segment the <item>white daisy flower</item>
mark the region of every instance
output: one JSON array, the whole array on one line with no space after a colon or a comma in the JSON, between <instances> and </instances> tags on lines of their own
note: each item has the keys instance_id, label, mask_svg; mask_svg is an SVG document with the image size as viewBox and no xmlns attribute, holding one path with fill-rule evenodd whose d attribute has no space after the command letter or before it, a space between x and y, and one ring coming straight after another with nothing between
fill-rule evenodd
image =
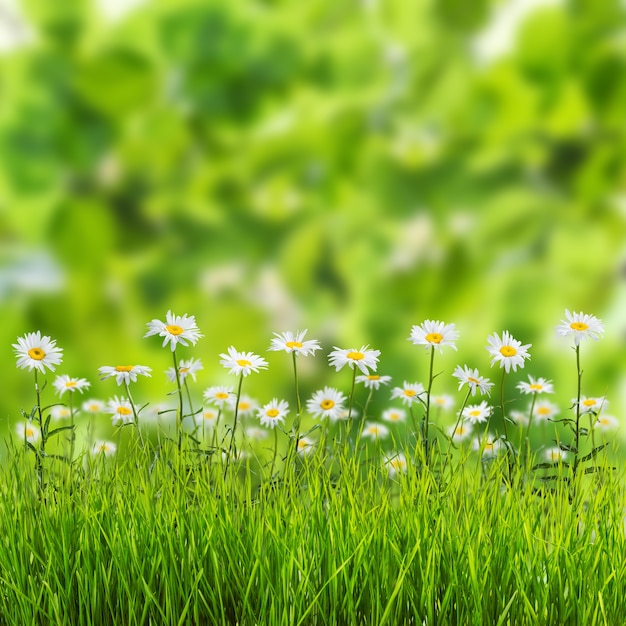
<instances>
[{"instance_id":1,"label":"white daisy flower","mask_svg":"<svg viewBox=\"0 0 626 626\"><path fill-rule=\"evenodd\" d=\"M567 453L558 447L551 447L544 450L544 457L548 462L557 463L567 460Z\"/></svg>"},{"instance_id":2,"label":"white daisy flower","mask_svg":"<svg viewBox=\"0 0 626 626\"><path fill-rule=\"evenodd\" d=\"M513 422L519 426L526 427L529 423L529 414L522 411L513 409L509 411L508 416Z\"/></svg>"},{"instance_id":3,"label":"white daisy flower","mask_svg":"<svg viewBox=\"0 0 626 626\"><path fill-rule=\"evenodd\" d=\"M551 402L546 400L537 400L534 407L533 414L537 420L541 421L545 421L554 417L559 414L560 410L558 406ZM530 414L530 406L527 413Z\"/></svg>"},{"instance_id":4,"label":"white daisy flower","mask_svg":"<svg viewBox=\"0 0 626 626\"><path fill-rule=\"evenodd\" d=\"M16 425L16 432L18 436L21 440L25 440L32 444L36 443L40 438L41 435L40 430L37 426L30 422L18 422Z\"/></svg>"},{"instance_id":5,"label":"white daisy flower","mask_svg":"<svg viewBox=\"0 0 626 626\"><path fill-rule=\"evenodd\" d=\"M337 421L351 419L353 420L356 419L359 415L358 409L354 408L350 411L349 407L345 407L340 411L338 412L337 417Z\"/></svg>"},{"instance_id":6,"label":"white daisy flower","mask_svg":"<svg viewBox=\"0 0 626 626\"><path fill-rule=\"evenodd\" d=\"M191 376L194 382L196 381L196 376L197 372L203 369L202 363L199 359L191 358L189 359L181 359L178 368L178 373L180 381L183 382L187 376ZM173 366L165 372L167 377L170 382L175 383L176 381L176 372Z\"/></svg>"},{"instance_id":7,"label":"white daisy flower","mask_svg":"<svg viewBox=\"0 0 626 626\"><path fill-rule=\"evenodd\" d=\"M253 441L259 441L267 438L267 430L265 429L251 426L245 429L245 436L248 440Z\"/></svg>"},{"instance_id":8,"label":"white daisy flower","mask_svg":"<svg viewBox=\"0 0 626 626\"><path fill-rule=\"evenodd\" d=\"M239 352L232 346L228 348L228 354L224 353L220 354L221 359L220 364L229 369L229 373L246 376L253 372L257 372L261 369L266 369L268 365L267 361L261 357L251 352Z\"/></svg>"},{"instance_id":9,"label":"white daisy flower","mask_svg":"<svg viewBox=\"0 0 626 626\"><path fill-rule=\"evenodd\" d=\"M195 345L199 338L203 337L196 324L195 317L186 315L180 316L176 316L169 310L166 315L166 323L156 319L154 319L147 324L149 330L143 337L148 337L154 335L158 335L164 338L162 346L165 347L169 341L172 352L176 349L176 345L179 343L184 346L188 346L188 342Z\"/></svg>"},{"instance_id":10,"label":"white daisy flower","mask_svg":"<svg viewBox=\"0 0 626 626\"><path fill-rule=\"evenodd\" d=\"M52 419L57 420L63 419L71 417L71 412L69 408L65 406L61 405L56 405L51 408L50 413Z\"/></svg>"},{"instance_id":11,"label":"white daisy flower","mask_svg":"<svg viewBox=\"0 0 626 626\"><path fill-rule=\"evenodd\" d=\"M393 388L391 396L393 398L401 398L403 403L408 406L412 406L414 402L419 400L420 395L425 394L425 389L421 383L409 383L404 380L403 386Z\"/></svg>"},{"instance_id":12,"label":"white daisy flower","mask_svg":"<svg viewBox=\"0 0 626 626\"><path fill-rule=\"evenodd\" d=\"M324 389L317 391L307 402L307 410L313 417L320 418L324 418L328 417L331 421L337 421L345 409L344 404L347 399L343 394L336 389L325 385Z\"/></svg>"},{"instance_id":13,"label":"white daisy flower","mask_svg":"<svg viewBox=\"0 0 626 626\"><path fill-rule=\"evenodd\" d=\"M393 477L398 474L402 474L406 473L408 468L407 461L405 455L401 453L398 453L392 456L390 454L386 459L384 463L389 473L389 477Z\"/></svg>"},{"instance_id":14,"label":"white daisy flower","mask_svg":"<svg viewBox=\"0 0 626 626\"><path fill-rule=\"evenodd\" d=\"M378 390L381 384L386 386L391 380L391 376L383 376L375 374L369 374L367 375L360 375L356 377L356 382L361 383L367 388Z\"/></svg>"},{"instance_id":15,"label":"white daisy flower","mask_svg":"<svg viewBox=\"0 0 626 626\"><path fill-rule=\"evenodd\" d=\"M203 395L206 400L219 407L223 407L225 403L227 403L233 392L233 388L229 386L213 386L206 389Z\"/></svg>"},{"instance_id":16,"label":"white daisy flower","mask_svg":"<svg viewBox=\"0 0 626 626\"><path fill-rule=\"evenodd\" d=\"M371 422L368 422L364 424L362 433L362 437L367 438L374 440L383 439L387 437L389 433L389 429L384 425Z\"/></svg>"},{"instance_id":17,"label":"white daisy flower","mask_svg":"<svg viewBox=\"0 0 626 626\"><path fill-rule=\"evenodd\" d=\"M96 440L94 444L91 449L91 454L95 456L102 455L109 457L115 454L117 449L115 443L109 441L101 440Z\"/></svg>"},{"instance_id":18,"label":"white daisy flower","mask_svg":"<svg viewBox=\"0 0 626 626\"><path fill-rule=\"evenodd\" d=\"M289 410L289 406L287 401L275 398L263 406L258 412L258 416L260 419L261 425L271 428L275 428L277 424L283 424Z\"/></svg>"},{"instance_id":19,"label":"white daisy flower","mask_svg":"<svg viewBox=\"0 0 626 626\"><path fill-rule=\"evenodd\" d=\"M505 447L501 439L488 439L483 442L479 438L475 438L472 443L472 449L477 452L482 450L482 458L491 458L497 456L497 454L505 448Z\"/></svg>"},{"instance_id":20,"label":"white daisy flower","mask_svg":"<svg viewBox=\"0 0 626 626\"><path fill-rule=\"evenodd\" d=\"M306 437L300 437L298 440L297 449L297 453L302 456L306 456L313 452L315 443L313 439Z\"/></svg>"},{"instance_id":21,"label":"white daisy flower","mask_svg":"<svg viewBox=\"0 0 626 626\"><path fill-rule=\"evenodd\" d=\"M116 427L120 422L123 424L129 424L133 422L133 413L132 406L129 400L125 398L119 398L116 396L107 402L107 412L111 413L112 423Z\"/></svg>"},{"instance_id":22,"label":"white daisy flower","mask_svg":"<svg viewBox=\"0 0 626 626\"><path fill-rule=\"evenodd\" d=\"M271 340L271 344L268 350L273 351L285 351L289 353L301 354L304 356L314 355L315 350L321 350L318 340L303 340L307 332L306 329L295 333L288 331L281 334L277 333L272 333L276 336Z\"/></svg>"},{"instance_id":23,"label":"white daisy flower","mask_svg":"<svg viewBox=\"0 0 626 626\"><path fill-rule=\"evenodd\" d=\"M493 411L492 407L488 405L486 401L483 401L479 404L466 406L463 410L462 417L468 420L473 425L480 423L486 422Z\"/></svg>"},{"instance_id":24,"label":"white daisy flower","mask_svg":"<svg viewBox=\"0 0 626 626\"><path fill-rule=\"evenodd\" d=\"M103 366L99 368L100 376L101 381L114 376L118 385L127 384L137 381L137 376L140 375L150 377L152 371L150 367L138 365L120 365L116 366Z\"/></svg>"},{"instance_id":25,"label":"white daisy flower","mask_svg":"<svg viewBox=\"0 0 626 626\"><path fill-rule=\"evenodd\" d=\"M81 410L86 413L97 414L105 412L105 403L100 400L96 399L89 399L82 403Z\"/></svg>"},{"instance_id":26,"label":"white daisy flower","mask_svg":"<svg viewBox=\"0 0 626 626\"><path fill-rule=\"evenodd\" d=\"M580 401L580 414L589 413L593 412L597 414L608 407L609 401L604 397L593 397L581 396ZM573 401L574 405L576 402L576 398Z\"/></svg>"},{"instance_id":27,"label":"white daisy flower","mask_svg":"<svg viewBox=\"0 0 626 626\"><path fill-rule=\"evenodd\" d=\"M460 424L451 426L448 432L449 435L454 441L459 442L463 441L470 437L472 433L472 425L464 423L458 423Z\"/></svg>"},{"instance_id":28,"label":"white daisy flower","mask_svg":"<svg viewBox=\"0 0 626 626\"><path fill-rule=\"evenodd\" d=\"M554 393L552 381L547 380L541 377L536 379L532 376L528 376L529 381L527 382L522 381L516 387L525 394Z\"/></svg>"},{"instance_id":29,"label":"white daisy flower","mask_svg":"<svg viewBox=\"0 0 626 626\"><path fill-rule=\"evenodd\" d=\"M437 347L441 352L443 346L449 346L456 350L456 346L454 342L458 339L459 335L458 331L456 331L454 323L446 324L440 321L426 320L420 325L413 325L409 339L413 344L426 346L426 348L433 347Z\"/></svg>"},{"instance_id":30,"label":"white daisy flower","mask_svg":"<svg viewBox=\"0 0 626 626\"><path fill-rule=\"evenodd\" d=\"M237 411L240 417L244 417L253 413L259 408L259 403L248 395L240 395L239 402ZM229 408L233 411L235 410L236 400L236 396L231 396L228 401Z\"/></svg>"},{"instance_id":31,"label":"white daisy flower","mask_svg":"<svg viewBox=\"0 0 626 626\"><path fill-rule=\"evenodd\" d=\"M558 335L565 336L569 336L573 335L575 345L578 346L581 340L590 338L597 341L604 333L604 326L601 320L594 316L581 312L572 314L569 310L565 310L566 320L561 320L561 323L555 328Z\"/></svg>"},{"instance_id":32,"label":"white daisy flower","mask_svg":"<svg viewBox=\"0 0 626 626\"><path fill-rule=\"evenodd\" d=\"M90 386L90 382L83 378L76 378L65 375L61 375L56 378L53 384L59 396L61 396L66 392L72 393L76 391L82 392Z\"/></svg>"},{"instance_id":33,"label":"white daisy flower","mask_svg":"<svg viewBox=\"0 0 626 626\"><path fill-rule=\"evenodd\" d=\"M619 427L619 420L615 417L611 415L600 415L596 420L593 425L593 427L599 430L604 431L608 431L616 429Z\"/></svg>"},{"instance_id":34,"label":"white daisy flower","mask_svg":"<svg viewBox=\"0 0 626 626\"><path fill-rule=\"evenodd\" d=\"M378 359L380 352L379 350L372 350L367 346L362 346L360 350L352 349L344 350L334 346L334 350L328 355L330 367L335 367L337 372L348 364L353 370L355 366L365 375L369 374L369 369L376 371Z\"/></svg>"},{"instance_id":35,"label":"white daisy flower","mask_svg":"<svg viewBox=\"0 0 626 626\"><path fill-rule=\"evenodd\" d=\"M507 374L512 368L515 373L517 367L524 368L524 359L529 359L528 349L532 344L523 345L518 341L512 337L508 331L504 331L501 338L495 333L489 336L487 350L492 356L491 367L499 361L501 369L503 366Z\"/></svg>"},{"instance_id":36,"label":"white daisy flower","mask_svg":"<svg viewBox=\"0 0 626 626\"><path fill-rule=\"evenodd\" d=\"M466 384L471 391L471 395L475 397L477 389L482 395L490 395L490 389L494 384L490 382L488 378L481 376L476 368L470 368L466 365L462 366L457 366L453 372L453 376L459 379L459 392Z\"/></svg>"},{"instance_id":37,"label":"white daisy flower","mask_svg":"<svg viewBox=\"0 0 626 626\"><path fill-rule=\"evenodd\" d=\"M383 420L391 423L404 422L406 419L407 414L405 410L401 408L390 408L383 411L382 416Z\"/></svg>"},{"instance_id":38,"label":"white daisy flower","mask_svg":"<svg viewBox=\"0 0 626 626\"><path fill-rule=\"evenodd\" d=\"M35 332L28 333L23 337L19 337L16 344L12 344L17 358L17 366L23 369L27 368L30 370L36 369L44 373L47 366L52 372L62 361L63 349L56 347L56 340L52 340L49 336L41 336L40 330Z\"/></svg>"},{"instance_id":39,"label":"white daisy flower","mask_svg":"<svg viewBox=\"0 0 626 626\"><path fill-rule=\"evenodd\" d=\"M431 407L434 406L442 410L447 410L451 409L454 405L454 400L451 395L444 394L439 395L432 395L430 401Z\"/></svg>"}]
</instances>

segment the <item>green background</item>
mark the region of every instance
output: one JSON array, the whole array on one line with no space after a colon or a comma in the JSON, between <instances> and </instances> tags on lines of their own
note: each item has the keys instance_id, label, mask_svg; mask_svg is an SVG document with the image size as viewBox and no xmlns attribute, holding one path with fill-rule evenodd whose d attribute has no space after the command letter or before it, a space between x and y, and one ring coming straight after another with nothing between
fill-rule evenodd
<instances>
[{"instance_id":1,"label":"green background","mask_svg":"<svg viewBox=\"0 0 626 626\"><path fill-rule=\"evenodd\" d=\"M626 27L624 3L608 0L547 4L525 16L504 54L486 57L479 46L507 3L457 0L151 1L113 22L94 4L83 0L50 2L27 0L18 9L33 34L31 42L0 55L0 347L4 393L0 394L0 421L6 427L33 405L32 375L16 369L11 345L19 334L38 329L57 339L66 356L57 372L86 377L94 383L91 395L105 399L120 391L112 381L98 382L98 366L132 363L152 366L154 373L135 387L137 401L161 402L171 389L162 373L172 358L156 338L142 339L148 321L173 312L194 314L205 338L180 354L204 360L196 390L229 380L217 357L230 345L264 355L271 369L246 381L246 389L265 403L275 396L291 399L290 361L286 355L266 352L272 332L305 328L326 347L320 357L301 361L304 395L325 383L349 389L349 373L334 374L324 362L331 346L358 347L366 343L382 351L379 371L401 381L427 381L427 354L407 342L411 326L430 318L458 324L460 351L439 356L435 391L456 392L450 373L456 363L468 363L495 379L485 348L487 335L507 329L533 349L525 372L511 376L510 387L528 373L554 379L563 409L575 394L574 354L553 332L566 308L596 314L607 323L606 338L583 346L584 393L608 396L618 417L623 409L626 284ZM377 397L376 412L389 405L386 390Z\"/></svg>"}]
</instances>

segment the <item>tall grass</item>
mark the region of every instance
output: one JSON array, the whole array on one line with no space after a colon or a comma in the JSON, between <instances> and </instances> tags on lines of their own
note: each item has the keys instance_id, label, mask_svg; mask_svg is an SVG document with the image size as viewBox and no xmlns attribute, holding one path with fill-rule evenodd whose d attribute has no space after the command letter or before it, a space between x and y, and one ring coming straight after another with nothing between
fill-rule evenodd
<instances>
[{"instance_id":1,"label":"tall grass","mask_svg":"<svg viewBox=\"0 0 626 626\"><path fill-rule=\"evenodd\" d=\"M178 474L175 443L156 454L145 450L138 442L123 463L103 458L87 460L68 483L65 472L50 471L43 498L32 465L33 455L14 450L0 480L0 624L117 624L430 624L618 624L624 622L626 579L623 476L607 470L579 477L576 501L564 480L547 489L541 480L520 477L513 486L502 481L508 460L503 456L483 465L483 472L475 472L475 456L459 460L444 479L429 469L412 467L392 479L379 463L359 462L346 452L329 465L320 454L295 458L294 479L284 483L260 479L261 466L250 463L231 467L235 476L225 480L217 461L186 455L183 473Z\"/></svg>"}]
</instances>

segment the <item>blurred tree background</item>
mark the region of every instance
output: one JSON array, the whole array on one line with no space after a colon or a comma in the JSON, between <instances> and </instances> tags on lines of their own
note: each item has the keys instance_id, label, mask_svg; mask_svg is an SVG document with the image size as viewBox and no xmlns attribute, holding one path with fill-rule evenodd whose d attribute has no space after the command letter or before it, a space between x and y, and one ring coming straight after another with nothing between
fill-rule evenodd
<instances>
[{"instance_id":1,"label":"blurred tree background","mask_svg":"<svg viewBox=\"0 0 626 626\"><path fill-rule=\"evenodd\" d=\"M411 326L429 318L456 323L461 333L458 354L445 354L438 362L445 375L435 382L439 391L456 392L449 375L455 363L469 363L495 379L484 348L488 334L506 329L532 347L532 361L509 384L531 373L554 379L564 409L575 394L575 365L569 342L553 336L565 308L596 314L607 323L606 339L583 347L586 395L607 395L618 416L626 405L624 350L626 324L626 6L618 0L543 1L445 0L149 0L133 3L79 0L0 2L0 24L6 40L0 54L0 289L3 392L0 396L0 420L7 426L33 405L32 376L16 369L11 345L19 334L38 329L56 338L67 354L59 372L91 379L93 396L107 398L119 391L113 382L97 380L97 367L129 362L153 366L153 377L136 387L139 400L161 400L171 356L155 338L143 340L147 321L173 312L194 314L206 338L180 354L204 360L197 391L228 380L217 358L230 345L264 354L271 368L245 385L264 402L277 395L292 399L288 357L266 352L272 332L305 328L327 348L322 356L302 362L305 395L323 382L348 388L349 374L333 375L324 362L329 348L369 345L382 350L380 372L392 374L396 383L426 379L427 355L407 342ZM388 405L388 392L381 392L378 409Z\"/></svg>"}]
</instances>

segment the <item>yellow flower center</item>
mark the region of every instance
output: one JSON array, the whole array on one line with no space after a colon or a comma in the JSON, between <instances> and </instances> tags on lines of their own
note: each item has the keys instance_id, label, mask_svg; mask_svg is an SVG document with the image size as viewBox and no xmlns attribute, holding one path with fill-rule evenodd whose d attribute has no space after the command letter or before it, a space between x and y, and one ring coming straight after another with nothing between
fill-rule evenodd
<instances>
[{"instance_id":1,"label":"yellow flower center","mask_svg":"<svg viewBox=\"0 0 626 626\"><path fill-rule=\"evenodd\" d=\"M461 436L466 433L467 429L463 426L460 426L455 429L454 434L457 436Z\"/></svg>"},{"instance_id":2,"label":"yellow flower center","mask_svg":"<svg viewBox=\"0 0 626 626\"><path fill-rule=\"evenodd\" d=\"M288 348L302 348L303 346L303 344L301 342L297 341L288 341L290 342L286 342L285 346Z\"/></svg>"},{"instance_id":3,"label":"yellow flower center","mask_svg":"<svg viewBox=\"0 0 626 626\"><path fill-rule=\"evenodd\" d=\"M169 332L171 335L175 335L176 336L180 335L184 332L183 328L177 325L165 325L165 330Z\"/></svg>"},{"instance_id":4,"label":"yellow flower center","mask_svg":"<svg viewBox=\"0 0 626 626\"><path fill-rule=\"evenodd\" d=\"M28 353L29 357L35 360L42 360L45 358L46 354L41 348L32 348L27 351L29 352Z\"/></svg>"},{"instance_id":5,"label":"yellow flower center","mask_svg":"<svg viewBox=\"0 0 626 626\"><path fill-rule=\"evenodd\" d=\"M403 390L404 395L408 397L413 397L416 395L416 391L412 389L407 389Z\"/></svg>"},{"instance_id":6,"label":"yellow flower center","mask_svg":"<svg viewBox=\"0 0 626 626\"><path fill-rule=\"evenodd\" d=\"M511 346L502 346L500 349L500 353L505 357L510 357L515 356L517 353L517 349Z\"/></svg>"},{"instance_id":7,"label":"yellow flower center","mask_svg":"<svg viewBox=\"0 0 626 626\"><path fill-rule=\"evenodd\" d=\"M89 410L95 412L99 411L100 410L100 406L96 404L90 404L89 406Z\"/></svg>"},{"instance_id":8,"label":"yellow flower center","mask_svg":"<svg viewBox=\"0 0 626 626\"><path fill-rule=\"evenodd\" d=\"M190 368L188 367L182 367L180 368L179 369L179 373L185 373L189 372Z\"/></svg>"},{"instance_id":9,"label":"yellow flower center","mask_svg":"<svg viewBox=\"0 0 626 626\"><path fill-rule=\"evenodd\" d=\"M28 425L25 430L26 437L33 437L35 433L34 429L32 427L28 427Z\"/></svg>"},{"instance_id":10,"label":"yellow flower center","mask_svg":"<svg viewBox=\"0 0 626 626\"><path fill-rule=\"evenodd\" d=\"M252 365L252 363L248 360L244 359L240 359L235 362L241 367L248 367Z\"/></svg>"},{"instance_id":11,"label":"yellow flower center","mask_svg":"<svg viewBox=\"0 0 626 626\"><path fill-rule=\"evenodd\" d=\"M115 367L115 370L118 372L129 372L133 370L134 366L133 365L129 365L123 366L119 365Z\"/></svg>"},{"instance_id":12,"label":"yellow flower center","mask_svg":"<svg viewBox=\"0 0 626 626\"><path fill-rule=\"evenodd\" d=\"M401 414L393 412L395 413L390 413L388 417L391 421L399 421L400 419L400 415Z\"/></svg>"},{"instance_id":13,"label":"yellow flower center","mask_svg":"<svg viewBox=\"0 0 626 626\"><path fill-rule=\"evenodd\" d=\"M440 405L444 405L445 403L445 399L440 397L436 398L435 399L435 403Z\"/></svg>"},{"instance_id":14,"label":"yellow flower center","mask_svg":"<svg viewBox=\"0 0 626 626\"><path fill-rule=\"evenodd\" d=\"M579 322L571 322L570 327L574 330L579 331L583 331L588 329L588 325L582 322L577 321Z\"/></svg>"},{"instance_id":15,"label":"yellow flower center","mask_svg":"<svg viewBox=\"0 0 626 626\"><path fill-rule=\"evenodd\" d=\"M346 354L346 358L351 359L357 361L357 360L361 360L364 358L364 354L358 351L351 351Z\"/></svg>"},{"instance_id":16,"label":"yellow flower center","mask_svg":"<svg viewBox=\"0 0 626 626\"><path fill-rule=\"evenodd\" d=\"M494 444L489 442L485 444L484 449L486 451L492 451L494 447Z\"/></svg>"},{"instance_id":17,"label":"yellow flower center","mask_svg":"<svg viewBox=\"0 0 626 626\"><path fill-rule=\"evenodd\" d=\"M301 449L305 449L310 445L309 442L301 439L298 442L298 448Z\"/></svg>"},{"instance_id":18,"label":"yellow flower center","mask_svg":"<svg viewBox=\"0 0 626 626\"><path fill-rule=\"evenodd\" d=\"M395 469L403 469L405 465L404 461L397 459L395 459L391 461L391 466Z\"/></svg>"},{"instance_id":19,"label":"yellow flower center","mask_svg":"<svg viewBox=\"0 0 626 626\"><path fill-rule=\"evenodd\" d=\"M596 400L594 399L585 399L582 403L583 405L588 407L593 406L596 404Z\"/></svg>"},{"instance_id":20,"label":"yellow flower center","mask_svg":"<svg viewBox=\"0 0 626 626\"><path fill-rule=\"evenodd\" d=\"M436 333L428 333L425 337L426 341L427 341L434 344L440 344L443 339L443 335L435 332Z\"/></svg>"},{"instance_id":21,"label":"yellow flower center","mask_svg":"<svg viewBox=\"0 0 626 626\"><path fill-rule=\"evenodd\" d=\"M373 381L378 380L380 380L380 376L378 375L368 375L367 377L368 379Z\"/></svg>"},{"instance_id":22,"label":"yellow flower center","mask_svg":"<svg viewBox=\"0 0 626 626\"><path fill-rule=\"evenodd\" d=\"M218 392L215 394L215 398L225 400L223 399L228 399L229 396L228 393L224 392Z\"/></svg>"},{"instance_id":23,"label":"yellow flower center","mask_svg":"<svg viewBox=\"0 0 626 626\"><path fill-rule=\"evenodd\" d=\"M480 381L478 379L471 377L468 376L468 381L473 383L476 384L480 384Z\"/></svg>"},{"instance_id":24,"label":"yellow flower center","mask_svg":"<svg viewBox=\"0 0 626 626\"><path fill-rule=\"evenodd\" d=\"M537 414L542 415L548 415L552 412L551 411L549 407L538 407L537 410Z\"/></svg>"},{"instance_id":25,"label":"yellow flower center","mask_svg":"<svg viewBox=\"0 0 626 626\"><path fill-rule=\"evenodd\" d=\"M480 416L481 413L480 410L473 410L469 412L469 415L473 417L477 417Z\"/></svg>"},{"instance_id":26,"label":"yellow flower center","mask_svg":"<svg viewBox=\"0 0 626 626\"><path fill-rule=\"evenodd\" d=\"M543 389L543 385L539 384L530 384L529 387L532 391L533 390L539 391Z\"/></svg>"},{"instance_id":27,"label":"yellow flower center","mask_svg":"<svg viewBox=\"0 0 626 626\"><path fill-rule=\"evenodd\" d=\"M326 399L321 402L320 406L323 410L327 410L331 409L335 406L335 402L330 399Z\"/></svg>"},{"instance_id":28,"label":"yellow flower center","mask_svg":"<svg viewBox=\"0 0 626 626\"><path fill-rule=\"evenodd\" d=\"M132 414L132 410L124 406L119 406L117 409L117 414L126 416Z\"/></svg>"},{"instance_id":29,"label":"yellow flower center","mask_svg":"<svg viewBox=\"0 0 626 626\"><path fill-rule=\"evenodd\" d=\"M239 410L245 410L250 409L251 405L249 402L248 402L243 401L239 403Z\"/></svg>"},{"instance_id":30,"label":"yellow flower center","mask_svg":"<svg viewBox=\"0 0 626 626\"><path fill-rule=\"evenodd\" d=\"M216 418L216 414L214 412L208 411L206 412L204 412L203 415L204 419L208 420L212 420Z\"/></svg>"},{"instance_id":31,"label":"yellow flower center","mask_svg":"<svg viewBox=\"0 0 626 626\"><path fill-rule=\"evenodd\" d=\"M377 435L379 432L379 428L375 426L370 426L367 430L368 433L370 434Z\"/></svg>"},{"instance_id":32,"label":"yellow flower center","mask_svg":"<svg viewBox=\"0 0 626 626\"><path fill-rule=\"evenodd\" d=\"M72 380L65 382L65 386L68 388L72 388L72 387L76 386L77 382L77 381Z\"/></svg>"},{"instance_id":33,"label":"yellow flower center","mask_svg":"<svg viewBox=\"0 0 626 626\"><path fill-rule=\"evenodd\" d=\"M266 415L271 418L274 418L278 416L279 414L279 410L275 408L272 408L266 411Z\"/></svg>"}]
</instances>

